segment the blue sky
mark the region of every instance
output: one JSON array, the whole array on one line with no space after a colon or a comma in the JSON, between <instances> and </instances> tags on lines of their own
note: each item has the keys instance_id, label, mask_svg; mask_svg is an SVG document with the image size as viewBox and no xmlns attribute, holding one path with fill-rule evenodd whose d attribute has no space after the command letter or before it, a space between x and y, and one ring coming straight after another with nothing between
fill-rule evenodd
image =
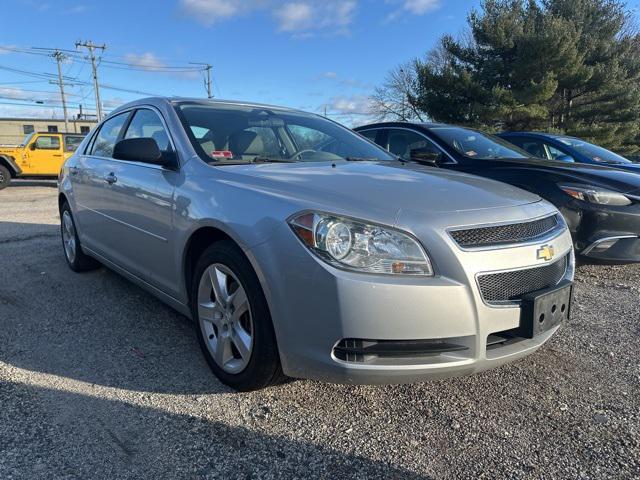
<instances>
[{"instance_id":1,"label":"blue sky","mask_svg":"<svg viewBox=\"0 0 640 480\"><path fill-rule=\"evenodd\" d=\"M290 106L320 112L326 106L333 118L355 124L366 109L367 97L390 69L429 50L443 33L459 34L464 30L467 13L478 1L410 0L161 0L154 1L116 0L91 2L80 0L0 0L3 12L0 57L0 116L62 114L60 109L29 106L39 100L50 106L60 104L55 87L43 78L7 71L5 67L39 73L56 73L55 61L45 55L22 53L32 47L53 47L73 50L76 40L88 40L108 46L99 69L100 82L115 87L163 95L204 96L202 73L182 71L170 72L168 67L194 68L187 62L205 62L213 65L214 95L220 98L249 100ZM68 88L70 105L82 102L87 110L95 110L89 65L80 57L66 61L62 69L74 85ZM126 101L144 95L102 88L103 102L108 109ZM120 62L137 66L135 70L108 62ZM24 103L20 107L5 103Z\"/></svg>"}]
</instances>

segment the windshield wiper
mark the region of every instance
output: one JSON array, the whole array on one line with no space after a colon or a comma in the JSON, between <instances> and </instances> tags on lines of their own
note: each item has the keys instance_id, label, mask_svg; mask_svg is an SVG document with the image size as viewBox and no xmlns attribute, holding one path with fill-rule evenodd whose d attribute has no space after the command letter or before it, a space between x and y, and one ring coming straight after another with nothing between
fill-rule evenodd
<instances>
[{"instance_id":1,"label":"windshield wiper","mask_svg":"<svg viewBox=\"0 0 640 480\"><path fill-rule=\"evenodd\" d=\"M373 157L344 157L344 160L351 162L355 162L374 161L379 161L380 159Z\"/></svg>"},{"instance_id":2,"label":"windshield wiper","mask_svg":"<svg viewBox=\"0 0 640 480\"><path fill-rule=\"evenodd\" d=\"M252 163L294 163L298 161L290 159L275 158L259 156L256 156L249 161Z\"/></svg>"}]
</instances>

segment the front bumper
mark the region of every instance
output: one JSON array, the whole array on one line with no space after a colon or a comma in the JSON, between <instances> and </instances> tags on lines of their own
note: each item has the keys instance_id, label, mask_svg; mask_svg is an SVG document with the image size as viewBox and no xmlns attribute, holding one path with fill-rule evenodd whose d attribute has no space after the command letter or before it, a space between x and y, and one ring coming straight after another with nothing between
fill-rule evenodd
<instances>
[{"instance_id":1,"label":"front bumper","mask_svg":"<svg viewBox=\"0 0 640 480\"><path fill-rule=\"evenodd\" d=\"M575 201L571 201L564 207L560 209L568 225L574 239L576 254L584 260L605 263L640 263L640 205L633 205L621 207L611 207L604 205L596 205Z\"/></svg>"},{"instance_id":2,"label":"front bumper","mask_svg":"<svg viewBox=\"0 0 640 480\"><path fill-rule=\"evenodd\" d=\"M434 277L408 278L362 274L335 269L313 256L285 225L269 241L256 247L251 252L270 306L284 372L289 376L341 383L365 384L402 383L470 374L499 366L519 359L535 351L557 331L557 327L530 339L506 336L498 341L504 332L512 331L520 325L520 307L516 305L489 305L483 301L476 279L480 273L541 266L545 261L535 259L540 243L492 250L462 251L444 232L428 246L435 263L438 274ZM467 349L417 357L380 358L364 361L347 361L337 357L335 348L345 339L366 339L382 341L443 340ZM572 241L566 228L561 234L544 242L552 246L558 256L571 255Z\"/></svg>"}]
</instances>

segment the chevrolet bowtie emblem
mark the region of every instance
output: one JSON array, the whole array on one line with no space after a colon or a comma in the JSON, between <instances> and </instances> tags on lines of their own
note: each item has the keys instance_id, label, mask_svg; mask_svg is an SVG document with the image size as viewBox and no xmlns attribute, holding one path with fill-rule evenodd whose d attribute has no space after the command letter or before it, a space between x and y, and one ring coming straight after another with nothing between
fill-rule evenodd
<instances>
[{"instance_id":1,"label":"chevrolet bowtie emblem","mask_svg":"<svg viewBox=\"0 0 640 480\"><path fill-rule=\"evenodd\" d=\"M544 261L549 261L553 258L555 254L554 247L549 245L542 245L537 251L537 259L546 260Z\"/></svg>"}]
</instances>

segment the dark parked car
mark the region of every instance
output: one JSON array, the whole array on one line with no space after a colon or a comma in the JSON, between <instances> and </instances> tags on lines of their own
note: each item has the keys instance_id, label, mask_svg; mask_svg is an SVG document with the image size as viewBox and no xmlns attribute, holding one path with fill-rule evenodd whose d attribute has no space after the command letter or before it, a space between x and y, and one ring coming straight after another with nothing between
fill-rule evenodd
<instances>
[{"instance_id":1,"label":"dark parked car","mask_svg":"<svg viewBox=\"0 0 640 480\"><path fill-rule=\"evenodd\" d=\"M640 262L640 175L610 167L535 158L525 151L500 138L471 129L442 124L428 123L387 122L358 127L356 131L403 159L474 174L505 182L533 192L550 201L562 212L571 230L577 254L584 260L595 262L618 263Z\"/></svg>"},{"instance_id":2,"label":"dark parked car","mask_svg":"<svg viewBox=\"0 0 640 480\"><path fill-rule=\"evenodd\" d=\"M604 148L574 137L537 132L505 132L497 135L519 147L535 157L552 160L610 166L640 173L640 164L635 163L628 159Z\"/></svg>"}]
</instances>

